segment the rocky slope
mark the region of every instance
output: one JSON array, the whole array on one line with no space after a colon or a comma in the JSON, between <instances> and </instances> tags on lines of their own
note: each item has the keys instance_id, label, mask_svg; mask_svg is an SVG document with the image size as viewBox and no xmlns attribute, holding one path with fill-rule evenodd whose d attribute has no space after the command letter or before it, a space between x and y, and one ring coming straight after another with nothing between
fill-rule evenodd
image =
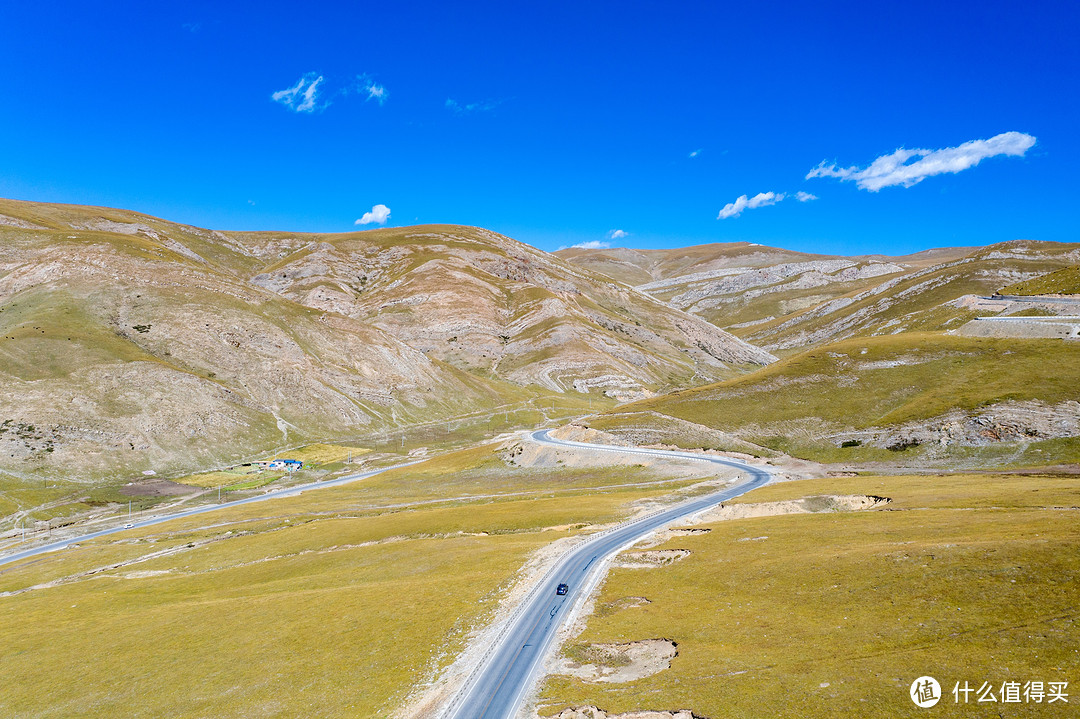
<instances>
[{"instance_id":1,"label":"rocky slope","mask_svg":"<svg viewBox=\"0 0 1080 719\"><path fill-rule=\"evenodd\" d=\"M644 396L657 387L674 387L705 377L725 376L739 366L767 364L775 357L717 328L608 278L576 267L547 253L483 229L451 226L424 226L317 238L250 278L252 283L303 305L357 319L388 332L426 354L465 370L557 392L598 390L622 400ZM240 242L265 241L265 236L235 235Z\"/></svg>"},{"instance_id":2,"label":"rocky slope","mask_svg":"<svg viewBox=\"0 0 1080 719\"><path fill-rule=\"evenodd\" d=\"M649 252L626 250L565 251L561 254L572 263L635 280L637 289L705 319L771 351L781 353L850 337L957 328L978 314L967 300L1080 261L1080 244L1020 241L979 248L942 248L899 257L835 257L804 255L743 243Z\"/></svg>"},{"instance_id":3,"label":"rocky slope","mask_svg":"<svg viewBox=\"0 0 1080 719\"><path fill-rule=\"evenodd\" d=\"M912 466L975 467L1005 464L1030 465L1080 462L1080 342L1059 340L974 338L933 333L905 333L893 336L853 338L796 354L750 375L629 404L581 421L586 426L632 441L743 451L765 454L769 450L824 462L882 462Z\"/></svg>"},{"instance_id":4,"label":"rocky slope","mask_svg":"<svg viewBox=\"0 0 1080 719\"><path fill-rule=\"evenodd\" d=\"M475 228L431 227L331 235L213 232L121 210L4 201L0 207L0 471L30 483L43 476L118 482L141 470L169 474L231 461L271 447L345 436L488 409L553 393L603 393L620 398L639 398L665 388L733 376L746 366L771 362L772 355L632 289L504 237Z\"/></svg>"}]
</instances>

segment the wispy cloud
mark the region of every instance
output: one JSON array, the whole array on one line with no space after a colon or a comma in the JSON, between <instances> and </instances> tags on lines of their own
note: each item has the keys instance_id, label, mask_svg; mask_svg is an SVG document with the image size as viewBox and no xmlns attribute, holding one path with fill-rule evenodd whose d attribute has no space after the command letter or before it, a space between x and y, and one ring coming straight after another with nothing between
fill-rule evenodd
<instances>
[{"instance_id":1,"label":"wispy cloud","mask_svg":"<svg viewBox=\"0 0 1080 719\"><path fill-rule=\"evenodd\" d=\"M629 236L629 233L621 229L614 229L607 232L607 237L612 240L616 240L623 239Z\"/></svg>"},{"instance_id":2,"label":"wispy cloud","mask_svg":"<svg viewBox=\"0 0 1080 719\"><path fill-rule=\"evenodd\" d=\"M717 219L725 219L737 217L745 210L773 205L785 199L786 193L776 193L771 191L760 193L750 198L746 195L742 195L733 202L726 204L719 212Z\"/></svg>"},{"instance_id":3,"label":"wispy cloud","mask_svg":"<svg viewBox=\"0 0 1080 719\"><path fill-rule=\"evenodd\" d=\"M795 195L795 199L801 202L805 202L819 199L818 197L810 193L803 191L798 191Z\"/></svg>"},{"instance_id":4,"label":"wispy cloud","mask_svg":"<svg viewBox=\"0 0 1080 719\"><path fill-rule=\"evenodd\" d=\"M381 105L383 104L388 96L385 86L372 84L366 88L368 93L368 100L375 99Z\"/></svg>"},{"instance_id":5,"label":"wispy cloud","mask_svg":"<svg viewBox=\"0 0 1080 719\"><path fill-rule=\"evenodd\" d=\"M325 109L337 98L358 94L363 95L366 101L375 100L382 106L390 95L384 85L375 82L371 75L365 74L358 75L352 83L327 91L327 86L334 84L322 75L315 72L309 72L302 76L292 87L272 93L271 98L296 112L311 113Z\"/></svg>"},{"instance_id":6,"label":"wispy cloud","mask_svg":"<svg viewBox=\"0 0 1080 719\"><path fill-rule=\"evenodd\" d=\"M588 250L595 249L603 249L610 248L610 243L608 242L594 240L580 243L568 246L560 246L558 250L573 249L584 249Z\"/></svg>"},{"instance_id":7,"label":"wispy cloud","mask_svg":"<svg viewBox=\"0 0 1080 719\"><path fill-rule=\"evenodd\" d=\"M699 148L692 151L688 154L689 159L690 158L694 158L698 157L703 150Z\"/></svg>"},{"instance_id":8,"label":"wispy cloud","mask_svg":"<svg viewBox=\"0 0 1080 719\"><path fill-rule=\"evenodd\" d=\"M983 159L1000 155L1011 156L1023 156L1036 142L1036 138L1029 134L1017 132L1006 132L985 140L973 140L957 146L935 150L899 148L891 154L880 156L863 169L856 166L841 168L824 161L806 175L806 179L822 177L834 177L844 181L855 181L858 188L875 192L885 187L899 185L905 187L910 187L933 175L959 172L978 165Z\"/></svg>"},{"instance_id":9,"label":"wispy cloud","mask_svg":"<svg viewBox=\"0 0 1080 719\"><path fill-rule=\"evenodd\" d=\"M370 75L364 74L357 77L357 86L360 92L366 94L366 100L376 100L380 106L385 102L389 95L387 90L384 85L377 84Z\"/></svg>"},{"instance_id":10,"label":"wispy cloud","mask_svg":"<svg viewBox=\"0 0 1080 719\"><path fill-rule=\"evenodd\" d=\"M310 113L317 109L316 104L319 94L319 86L324 80L323 76L312 71L302 76L295 85L289 88L272 93L271 98L296 112ZM325 103L320 109L325 108Z\"/></svg>"},{"instance_id":11,"label":"wispy cloud","mask_svg":"<svg viewBox=\"0 0 1080 719\"><path fill-rule=\"evenodd\" d=\"M371 211L364 213L361 218L357 219L354 224L356 225L379 224L385 224L390 217L391 211L389 207L383 204L377 204L372 207Z\"/></svg>"},{"instance_id":12,"label":"wispy cloud","mask_svg":"<svg viewBox=\"0 0 1080 719\"><path fill-rule=\"evenodd\" d=\"M445 107L454 113L459 115L480 112L484 112L492 110L502 103L502 100L489 99L463 105L452 99L448 98L445 103Z\"/></svg>"}]
</instances>

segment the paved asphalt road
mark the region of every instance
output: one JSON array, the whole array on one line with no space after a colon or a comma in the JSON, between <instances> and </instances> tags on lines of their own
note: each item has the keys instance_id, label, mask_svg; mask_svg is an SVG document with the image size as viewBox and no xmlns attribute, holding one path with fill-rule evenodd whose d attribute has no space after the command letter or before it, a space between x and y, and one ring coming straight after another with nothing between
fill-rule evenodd
<instances>
[{"instance_id":1,"label":"paved asphalt road","mask_svg":"<svg viewBox=\"0 0 1080 719\"><path fill-rule=\"evenodd\" d=\"M735 468L749 475L749 479L731 488L687 501L667 509L603 532L572 551L545 577L506 631L486 661L468 680L444 714L448 719L512 719L535 680L539 667L558 629L565 621L575 601L587 595L600 578L599 568L605 559L623 547L668 524L764 485L772 477L768 471L739 461L688 453L599 445L559 440L549 437L547 429L532 433L532 439L540 443L598 451L694 459ZM569 592L564 596L557 596L556 589L559 583L569 584Z\"/></svg>"},{"instance_id":2,"label":"paved asphalt road","mask_svg":"<svg viewBox=\"0 0 1080 719\"><path fill-rule=\"evenodd\" d=\"M513 716L533 682L542 659L573 603L589 593L601 576L597 570L604 559L621 548L672 522L768 483L771 476L767 471L738 461L697 454L600 445L560 440L549 437L547 429L532 433L532 439L539 443L603 452L642 454L670 458L685 458L733 467L750 475L750 479L732 488L694 499L603 532L573 550L548 574L534 591L534 596L519 613L487 662L470 679L450 708L449 716L455 719L507 719ZM371 477L412 462L322 482L315 482L233 501L150 518L43 545L0 557L0 565L59 550L95 538L246 504L297 495L305 491L341 485ZM564 596L555 595L558 583L569 584L569 593Z\"/></svg>"},{"instance_id":3,"label":"paved asphalt road","mask_svg":"<svg viewBox=\"0 0 1080 719\"><path fill-rule=\"evenodd\" d=\"M415 463L409 462L380 469L326 481L314 482L285 489L276 490L243 499L212 505L207 505L176 513L158 516L132 522L130 528L126 525L113 527L84 535L70 538L35 547L13 554L0 557L0 565L9 563L44 553L65 549L71 545L92 539L132 529L152 526L176 519L193 516L232 507L284 497L295 496L305 491L341 485L374 476L380 473Z\"/></svg>"}]
</instances>

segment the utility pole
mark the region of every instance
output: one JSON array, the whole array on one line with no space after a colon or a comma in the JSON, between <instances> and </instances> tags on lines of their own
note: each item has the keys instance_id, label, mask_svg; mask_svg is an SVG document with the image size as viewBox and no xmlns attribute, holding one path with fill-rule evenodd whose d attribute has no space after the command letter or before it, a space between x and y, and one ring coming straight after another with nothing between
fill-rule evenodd
<instances>
[{"instance_id":1,"label":"utility pole","mask_svg":"<svg viewBox=\"0 0 1080 719\"><path fill-rule=\"evenodd\" d=\"M221 485L219 485L218 488L218 502L220 505L221 501Z\"/></svg>"},{"instance_id":2,"label":"utility pole","mask_svg":"<svg viewBox=\"0 0 1080 719\"><path fill-rule=\"evenodd\" d=\"M128 517L130 520L132 508L132 502L133 501L129 500L129 506Z\"/></svg>"}]
</instances>

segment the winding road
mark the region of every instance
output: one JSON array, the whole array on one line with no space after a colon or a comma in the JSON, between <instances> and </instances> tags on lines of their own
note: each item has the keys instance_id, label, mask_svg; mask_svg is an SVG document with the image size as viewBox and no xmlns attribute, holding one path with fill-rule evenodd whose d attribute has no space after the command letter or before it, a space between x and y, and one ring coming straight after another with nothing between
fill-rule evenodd
<instances>
[{"instance_id":1,"label":"winding road","mask_svg":"<svg viewBox=\"0 0 1080 719\"><path fill-rule=\"evenodd\" d=\"M492 650L441 714L442 719L512 719L536 679L538 672L559 628L565 623L575 603L584 600L602 577L605 560L647 535L672 523L766 484L772 478L769 470L736 460L693 453L585 443L552 438L547 429L530 433L530 439L540 444L589 451L695 460L736 469L749 475L748 479L724 490L692 499L609 529L590 537L565 555L538 584L510 621ZM38 546L0 557L0 565L63 549L87 540L252 503L294 496L306 491L342 485L415 463L410 462L330 480L310 483L229 502L204 506L172 514L157 516ZM562 582L569 586L567 594L559 596L555 590Z\"/></svg>"},{"instance_id":2,"label":"winding road","mask_svg":"<svg viewBox=\"0 0 1080 719\"><path fill-rule=\"evenodd\" d=\"M538 672L558 630L567 620L574 603L587 597L603 574L604 561L623 548L675 521L709 508L763 485L772 478L768 470L735 460L692 453L592 444L551 438L547 429L531 433L532 441L543 444L602 452L638 454L668 458L691 459L734 468L750 475L749 479L725 490L692 499L597 534L571 551L540 581L486 659L468 679L465 684L441 715L445 719L512 719L537 677ZM555 589L561 583L568 584L569 590L565 596L558 596Z\"/></svg>"}]
</instances>

